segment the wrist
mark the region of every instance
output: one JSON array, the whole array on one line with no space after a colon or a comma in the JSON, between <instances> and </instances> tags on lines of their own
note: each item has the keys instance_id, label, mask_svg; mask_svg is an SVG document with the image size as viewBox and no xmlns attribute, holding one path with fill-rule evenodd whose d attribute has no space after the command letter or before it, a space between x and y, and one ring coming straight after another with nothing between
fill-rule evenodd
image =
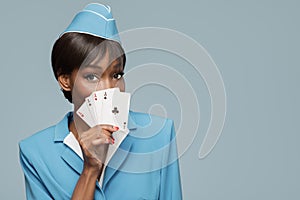
<instances>
[{"instance_id":1,"label":"wrist","mask_svg":"<svg viewBox=\"0 0 300 200\"><path fill-rule=\"evenodd\" d=\"M103 167L90 166L86 165L85 164L82 172L82 175L89 177L88 178L97 180L100 174L101 174L102 168Z\"/></svg>"}]
</instances>

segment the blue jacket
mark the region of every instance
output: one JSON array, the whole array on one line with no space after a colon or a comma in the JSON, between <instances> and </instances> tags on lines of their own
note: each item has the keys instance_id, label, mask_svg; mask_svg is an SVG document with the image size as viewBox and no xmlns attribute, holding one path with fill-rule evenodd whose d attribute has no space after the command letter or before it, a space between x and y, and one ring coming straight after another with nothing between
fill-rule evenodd
<instances>
[{"instance_id":1,"label":"blue jacket","mask_svg":"<svg viewBox=\"0 0 300 200\"><path fill-rule=\"evenodd\" d=\"M119 148L110 161L105 171L102 188L97 181L94 199L121 200L153 199L172 200L182 200L180 177L175 138L174 124L172 120L150 115L143 113L139 113L130 111L129 115L128 126L130 132L121 144ZM64 138L69 134L68 124L72 118L73 114L71 111L57 124L39 132L20 142L20 161L25 175L26 195L28 200L35 199L43 200L52 199L62 200L71 198L72 194L83 168L83 160L73 150L63 143Z\"/></svg>"}]
</instances>

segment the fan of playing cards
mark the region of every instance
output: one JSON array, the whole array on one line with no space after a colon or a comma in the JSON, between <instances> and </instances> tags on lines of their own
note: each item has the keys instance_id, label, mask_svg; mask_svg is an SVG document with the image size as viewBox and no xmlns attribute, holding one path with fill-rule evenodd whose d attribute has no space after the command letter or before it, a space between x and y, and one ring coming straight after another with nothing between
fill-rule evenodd
<instances>
[{"instance_id":1,"label":"fan of playing cards","mask_svg":"<svg viewBox=\"0 0 300 200\"><path fill-rule=\"evenodd\" d=\"M111 125L119 127L119 130L123 131L127 130L128 117L130 100L130 93L120 92L119 88L112 88L104 90L96 91L86 98L85 101L77 111L76 113L83 119L86 124L93 128L95 125L102 124Z\"/></svg>"}]
</instances>

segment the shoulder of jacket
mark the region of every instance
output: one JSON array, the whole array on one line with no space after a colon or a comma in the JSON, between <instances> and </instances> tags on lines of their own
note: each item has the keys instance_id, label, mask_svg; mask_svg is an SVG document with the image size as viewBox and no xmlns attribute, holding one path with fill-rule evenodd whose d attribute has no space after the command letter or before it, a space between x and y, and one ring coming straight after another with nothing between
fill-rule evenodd
<instances>
[{"instance_id":1,"label":"shoulder of jacket","mask_svg":"<svg viewBox=\"0 0 300 200\"><path fill-rule=\"evenodd\" d=\"M21 150L26 151L30 149L34 149L41 144L46 145L47 142L52 141L53 141L55 126L55 125L49 127L39 131L28 137L20 141L19 144Z\"/></svg>"}]
</instances>

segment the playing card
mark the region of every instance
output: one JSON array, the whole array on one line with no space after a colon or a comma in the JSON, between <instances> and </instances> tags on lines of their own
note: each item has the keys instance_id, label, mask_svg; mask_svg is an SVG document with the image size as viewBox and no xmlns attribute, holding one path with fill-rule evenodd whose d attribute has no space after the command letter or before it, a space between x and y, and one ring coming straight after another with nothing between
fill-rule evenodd
<instances>
[{"instance_id":1,"label":"playing card","mask_svg":"<svg viewBox=\"0 0 300 200\"><path fill-rule=\"evenodd\" d=\"M115 97L114 98L115 94L120 93L119 88L112 88L101 91L102 108L101 115L100 119L98 119L98 123L101 124L107 124L115 126L119 126L116 123L115 119L113 116L113 111L114 113L112 106L112 101Z\"/></svg>"},{"instance_id":2,"label":"playing card","mask_svg":"<svg viewBox=\"0 0 300 200\"><path fill-rule=\"evenodd\" d=\"M117 124L117 126L121 129L119 130L123 130L123 131L127 129L128 119L129 108L130 100L130 95L129 93L121 92L116 92L113 97L112 102L112 111L114 120Z\"/></svg>"},{"instance_id":3,"label":"playing card","mask_svg":"<svg viewBox=\"0 0 300 200\"><path fill-rule=\"evenodd\" d=\"M97 124L106 124L110 125L117 126L123 131L127 130L128 117L130 100L130 93L120 92L119 88L109 88L109 89L97 91L93 92L89 97L86 97L85 101L76 113L91 127L95 126Z\"/></svg>"},{"instance_id":4,"label":"playing card","mask_svg":"<svg viewBox=\"0 0 300 200\"><path fill-rule=\"evenodd\" d=\"M99 124L99 120L101 117L102 107L101 92L103 91L94 91L90 96L86 98L87 103L88 101L89 108L92 114L94 119L95 119L96 124Z\"/></svg>"},{"instance_id":5,"label":"playing card","mask_svg":"<svg viewBox=\"0 0 300 200\"><path fill-rule=\"evenodd\" d=\"M92 118L95 124L97 124L97 118L96 113L95 104L93 100L93 94L91 94L91 95L85 98L85 103L86 103L89 110Z\"/></svg>"},{"instance_id":6,"label":"playing card","mask_svg":"<svg viewBox=\"0 0 300 200\"><path fill-rule=\"evenodd\" d=\"M92 115L89 110L87 105L85 101L76 112L80 117L88 126L93 127L96 125L95 121L93 119Z\"/></svg>"}]
</instances>

